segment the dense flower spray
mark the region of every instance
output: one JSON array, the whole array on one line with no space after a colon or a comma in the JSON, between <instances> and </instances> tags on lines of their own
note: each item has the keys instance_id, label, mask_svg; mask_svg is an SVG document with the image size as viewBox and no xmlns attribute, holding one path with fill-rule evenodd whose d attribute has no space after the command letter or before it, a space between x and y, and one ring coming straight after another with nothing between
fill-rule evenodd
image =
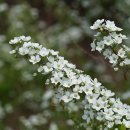
<instances>
[{"instance_id":1,"label":"dense flower spray","mask_svg":"<svg viewBox=\"0 0 130 130\"><path fill-rule=\"evenodd\" d=\"M9 53L13 54L20 55L28 57L29 61L33 64L37 64L39 66L37 70L39 74L40 72L44 75L48 75L48 80L47 78L46 84L53 86L56 92L56 96L59 100L60 101L66 103L73 101L81 101L83 105L84 111L82 118L89 124L94 120L96 120L100 122L104 127L101 128L101 130L106 130L112 128L118 130L119 127L123 125L127 128L130 128L130 106L127 105L122 103L119 98L116 98L114 93L109 90L107 90L95 77L94 81L89 75L84 74L84 72L78 69L76 69L76 66L64 59L64 57L59 56L59 52L49 49L48 49L44 47L38 43L34 43L30 41L32 37L19 36L21 37L16 37L9 42L13 47L14 49ZM98 29L101 25L106 28L110 30L112 27L111 31L120 31L121 29L116 27L111 23L110 25L106 24L102 25L104 20L100 21L100 19L96 24L90 28L94 29ZM121 37L126 38L124 37L120 33Z\"/></svg>"},{"instance_id":2,"label":"dense flower spray","mask_svg":"<svg viewBox=\"0 0 130 130\"><path fill-rule=\"evenodd\" d=\"M130 66L130 48L123 44L123 40L128 38L127 37L119 32L122 31L122 29L118 27L116 27L114 22L112 21L101 19L102 20L98 20L90 27L93 31L94 30L98 31L96 35L95 36L94 40L91 44L92 51L94 51L96 50L103 54L105 58L109 60L109 61L112 65L113 66L115 71L116 71L121 67L126 66L127 68L129 64Z\"/></svg>"}]
</instances>

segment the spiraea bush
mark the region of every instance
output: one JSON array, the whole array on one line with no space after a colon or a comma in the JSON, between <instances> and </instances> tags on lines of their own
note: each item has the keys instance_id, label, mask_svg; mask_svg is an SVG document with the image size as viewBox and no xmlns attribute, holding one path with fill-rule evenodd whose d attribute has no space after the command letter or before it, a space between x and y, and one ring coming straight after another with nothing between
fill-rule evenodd
<instances>
[{"instance_id":1,"label":"spiraea bush","mask_svg":"<svg viewBox=\"0 0 130 130\"><path fill-rule=\"evenodd\" d=\"M9 0L6 1L0 0L0 7L0 72L0 130L81 130L90 130L119 129L123 130L129 127L129 106L124 103L130 104L130 93L129 88L130 84L129 77L129 47L130 24L129 16L130 4L128 0L101 0L97 1L93 0L77 0L73 1L65 0L58 1L54 0L34 0L30 1L22 0L23 1ZM14 42L21 38L21 42L12 46L14 47L22 48L16 52L17 58L9 54L12 48L8 43L10 39L22 35L31 36L31 40L23 36L15 39ZM28 48L32 49L32 45L34 50L38 49L34 55L27 54ZM58 52L52 51L54 50L60 51L58 55L53 55ZM44 48L39 55L40 47ZM96 21L94 25L90 28L93 22ZM102 20L106 18L111 20ZM79 70L84 70L84 72L78 71ZM123 27L122 31L119 27ZM36 42L41 44L33 44ZM26 54L23 58L23 56L24 52ZM102 84L98 82L98 80L102 82ZM97 35L92 35L97 32ZM61 57L60 55L64 56L65 58ZM16 51L12 51L13 54ZM96 19L101 19L97 21Z\"/></svg>"}]
</instances>

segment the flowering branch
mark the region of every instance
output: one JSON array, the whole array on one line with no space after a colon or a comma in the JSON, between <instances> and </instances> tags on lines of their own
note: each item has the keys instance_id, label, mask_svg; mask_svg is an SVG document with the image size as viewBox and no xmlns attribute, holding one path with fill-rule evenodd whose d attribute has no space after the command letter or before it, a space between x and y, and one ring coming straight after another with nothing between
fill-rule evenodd
<instances>
[{"instance_id":1,"label":"flowering branch","mask_svg":"<svg viewBox=\"0 0 130 130\"><path fill-rule=\"evenodd\" d=\"M16 37L12 40L9 42L13 47L14 49L9 53L28 57L29 61L33 64L37 64L39 66L37 70L39 74L40 72L44 75L48 75L49 77L46 82L46 84L52 85L56 91L56 97L61 101L65 103L67 103L73 100L76 101L83 101L84 113L82 117L87 123L88 124L95 120L99 121L100 122L106 127L101 129L105 129L106 130L111 128L115 128L118 130L119 127L125 126L126 128L130 128L130 106L127 105L122 103L119 98L115 98L115 93L111 92L111 91L106 89L95 77L94 81L89 75L84 74L84 72L75 68L77 67L66 60L65 61L64 57L59 56L59 52L49 49L47 49L41 45L40 44L31 42L31 37L19 36L21 37ZM119 30L121 29L117 28L115 29ZM123 37L125 36L120 35Z\"/></svg>"},{"instance_id":2,"label":"flowering branch","mask_svg":"<svg viewBox=\"0 0 130 130\"><path fill-rule=\"evenodd\" d=\"M98 31L96 35L95 36L93 43L91 43L92 51L94 51L96 50L103 54L105 58L109 60L109 61L112 65L113 66L115 71L116 71L121 67L126 66L127 68L129 64L130 66L130 48L129 48L125 45L122 43L124 39L127 39L127 37L119 32L123 30L122 29L118 27L116 27L114 22L112 21L101 19L103 20L98 20L90 27L92 30L96 30Z\"/></svg>"}]
</instances>

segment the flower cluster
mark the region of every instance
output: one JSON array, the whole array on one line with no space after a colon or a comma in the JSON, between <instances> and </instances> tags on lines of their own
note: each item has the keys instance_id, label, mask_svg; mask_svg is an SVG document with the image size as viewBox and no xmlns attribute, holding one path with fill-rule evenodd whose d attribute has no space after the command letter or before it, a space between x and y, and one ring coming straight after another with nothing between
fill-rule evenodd
<instances>
[{"instance_id":1,"label":"flower cluster","mask_svg":"<svg viewBox=\"0 0 130 130\"><path fill-rule=\"evenodd\" d=\"M43 75L47 75L49 76L46 82L46 84L53 86L56 91L56 97L61 101L65 103L67 103L71 101L82 101L83 103L84 113L82 117L82 118L86 120L86 121L88 125L91 121L96 119L97 121L102 122L105 126L105 130L111 128L117 128L117 130L119 126L123 125L127 128L130 128L130 106L127 105L122 103L119 99L114 97L115 94L109 90L107 90L95 77L94 81L89 75L84 74L84 72L80 70L76 69L76 66L64 59L64 57L59 56L58 52L50 49L47 49L41 45L37 43L34 43L30 41L31 37L20 36L22 37L16 37L12 40L10 42L14 48L14 50L10 51L17 55L20 55L28 57L29 61L33 64L35 64L39 65L38 69L38 73L42 73ZM115 27L114 31L115 30L119 30L121 29ZM111 27L107 25L108 29Z\"/></svg>"},{"instance_id":2,"label":"flower cluster","mask_svg":"<svg viewBox=\"0 0 130 130\"><path fill-rule=\"evenodd\" d=\"M118 70L118 68L123 66L128 65L130 64L130 56L129 58L130 47L129 49L126 45L122 44L123 40L128 38L126 36L120 33L119 33L122 29L118 27L116 27L114 22L112 21L101 19L103 20L97 20L90 28L94 30L97 30L98 32L95 36L94 40L91 44L92 51L94 51L96 50L103 54L105 58L109 60L109 61L112 65L114 68L114 70Z\"/></svg>"},{"instance_id":3,"label":"flower cluster","mask_svg":"<svg viewBox=\"0 0 130 130\"><path fill-rule=\"evenodd\" d=\"M40 88L40 93L38 89L34 92L32 91L25 91L21 96L20 94L20 99L22 99L22 102L26 103L27 107L31 109L33 108L33 111L38 112L34 114L27 117L23 116L20 117L20 122L24 128L25 130L25 128L29 130L36 130L38 126L39 127L43 128L46 126L50 127L49 128L49 130L53 130L52 126L53 126L52 124L56 124L54 125L58 127L56 128L59 130L59 126L55 120L55 123L54 122L56 112L57 113L61 113L62 116L62 111L60 111L64 108L59 104L59 100L56 98L55 94L55 90L51 88L50 90L50 88L44 91L46 92L42 92L42 96L41 94L41 90ZM78 111L77 106L70 102L68 108L69 111ZM72 120L68 119L64 120L64 121L68 127L69 126L74 125L74 122ZM54 109L51 110L52 106ZM32 104L34 105L30 105L30 103Z\"/></svg>"}]
</instances>

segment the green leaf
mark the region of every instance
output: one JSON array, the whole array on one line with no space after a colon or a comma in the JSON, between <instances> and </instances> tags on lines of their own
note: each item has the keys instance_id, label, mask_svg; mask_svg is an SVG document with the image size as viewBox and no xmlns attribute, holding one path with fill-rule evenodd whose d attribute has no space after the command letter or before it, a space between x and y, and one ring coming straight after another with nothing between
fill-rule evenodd
<instances>
[{"instance_id":1,"label":"green leaf","mask_svg":"<svg viewBox=\"0 0 130 130\"><path fill-rule=\"evenodd\" d=\"M119 130L126 130L126 128L124 124L122 124L119 128Z\"/></svg>"}]
</instances>

